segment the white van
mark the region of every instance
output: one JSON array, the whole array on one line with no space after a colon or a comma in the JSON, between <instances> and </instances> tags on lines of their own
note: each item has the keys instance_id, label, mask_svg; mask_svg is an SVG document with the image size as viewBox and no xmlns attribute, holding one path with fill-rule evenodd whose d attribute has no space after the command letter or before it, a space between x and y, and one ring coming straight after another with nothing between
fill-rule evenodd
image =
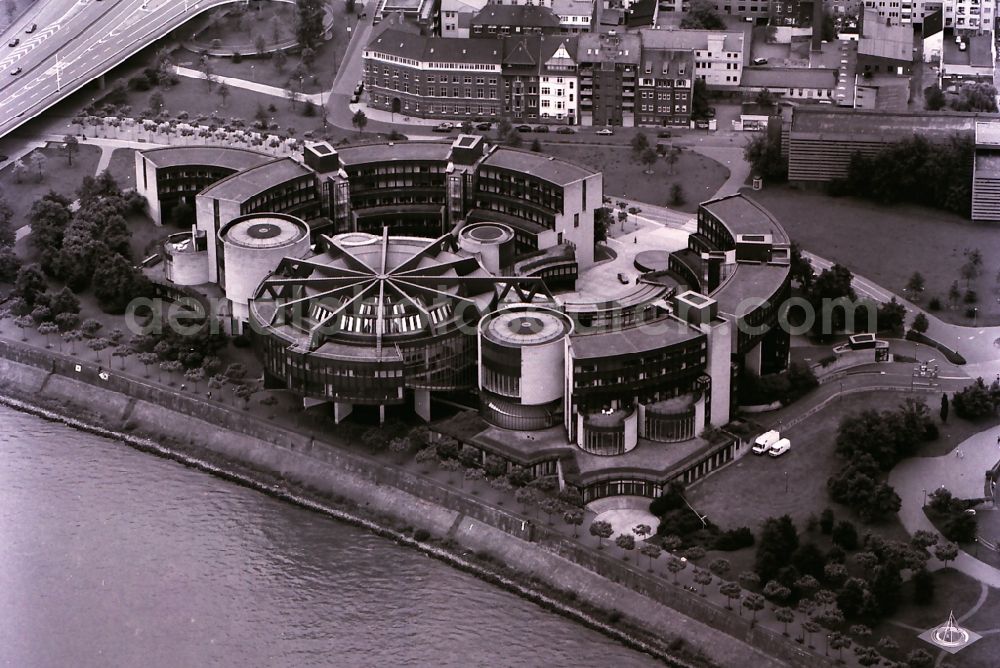
<instances>
[{"instance_id":1,"label":"white van","mask_svg":"<svg viewBox=\"0 0 1000 668\"><path fill-rule=\"evenodd\" d=\"M780 440L780 435L778 431L771 430L757 437L751 450L755 454L762 455L769 451L773 445Z\"/></svg>"},{"instance_id":2,"label":"white van","mask_svg":"<svg viewBox=\"0 0 1000 668\"><path fill-rule=\"evenodd\" d=\"M790 448L790 441L786 438L782 438L773 445L768 453L772 457L777 457L787 452Z\"/></svg>"}]
</instances>

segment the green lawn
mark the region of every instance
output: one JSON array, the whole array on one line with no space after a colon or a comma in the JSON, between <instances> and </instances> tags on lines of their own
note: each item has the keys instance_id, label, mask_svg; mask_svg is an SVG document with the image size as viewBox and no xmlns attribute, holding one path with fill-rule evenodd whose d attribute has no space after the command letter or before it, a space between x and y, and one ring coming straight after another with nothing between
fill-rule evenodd
<instances>
[{"instance_id":1,"label":"green lawn","mask_svg":"<svg viewBox=\"0 0 1000 668\"><path fill-rule=\"evenodd\" d=\"M681 152L672 174L667 164L661 160L654 165L652 174L645 174L646 166L636 159L630 146L618 144L602 145L599 151L592 146L585 146L546 140L539 137L543 152L573 161L603 172L605 194L610 197L623 197L662 206L667 206L688 212L695 212L699 202L710 199L729 176L728 169L716 161L686 149ZM686 201L684 205L676 206L670 204L670 188L676 182L682 186ZM523 146L528 147L534 138L528 135Z\"/></svg>"},{"instance_id":2,"label":"green lawn","mask_svg":"<svg viewBox=\"0 0 1000 668\"><path fill-rule=\"evenodd\" d=\"M270 2L257 4L256 8L241 13L231 6L216 9L206 14L198 23L196 41L201 44L209 45L217 38L220 42L223 49L236 47L253 48L258 36L263 38L268 45L279 43L294 38L297 13L295 4Z\"/></svg>"},{"instance_id":3,"label":"green lawn","mask_svg":"<svg viewBox=\"0 0 1000 668\"><path fill-rule=\"evenodd\" d=\"M27 223L27 216L34 201L51 190L73 199L83 177L95 174L101 152L98 147L81 143L70 167L65 156L60 148L52 146L39 149L24 157L23 161L29 171L19 184L15 181L13 173L13 163L7 164L0 172L0 190L6 198L14 213L14 226L19 227ZM46 159L41 180L31 169L31 156L37 152L43 154Z\"/></svg>"},{"instance_id":4,"label":"green lawn","mask_svg":"<svg viewBox=\"0 0 1000 668\"><path fill-rule=\"evenodd\" d=\"M238 63L227 57L210 57L211 70L218 76L234 77L283 88L292 87L299 89L298 81L291 82L292 75L300 61L298 54L288 54L287 64L279 71L270 56L260 57L245 57ZM357 23L357 14L341 14L330 40L322 43L316 51L315 63L307 69L308 75L303 79L302 90L306 93L315 93L330 89L350 39L347 26L353 30ZM180 48L171 55L175 64L198 69L199 54Z\"/></svg>"},{"instance_id":5,"label":"green lawn","mask_svg":"<svg viewBox=\"0 0 1000 668\"><path fill-rule=\"evenodd\" d=\"M979 249L984 259L983 274L970 285L979 294L978 324L1000 324L1000 230L995 226L974 224L951 213L907 205L888 207L853 198L832 198L818 192L797 190L786 186L767 188L752 195L775 215L793 239L818 255L839 262L892 291L901 294L910 276L917 270L925 277L927 284L923 305L933 296L939 296L945 308L937 314L947 321L968 325L972 322L965 317L963 308L948 309L947 291L954 280L959 280L961 289L966 286L960 275L960 268L966 261L963 255L964 249Z\"/></svg>"},{"instance_id":6,"label":"green lawn","mask_svg":"<svg viewBox=\"0 0 1000 668\"><path fill-rule=\"evenodd\" d=\"M111 159L107 169L115 179L122 190L133 189L135 186L135 165L134 161L135 149L127 148L122 148L113 150Z\"/></svg>"}]
</instances>

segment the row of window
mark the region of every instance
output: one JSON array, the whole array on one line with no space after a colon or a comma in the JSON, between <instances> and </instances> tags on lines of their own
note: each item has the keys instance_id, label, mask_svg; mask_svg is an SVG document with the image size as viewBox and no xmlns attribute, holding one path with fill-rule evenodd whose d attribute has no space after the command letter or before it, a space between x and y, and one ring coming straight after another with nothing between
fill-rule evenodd
<instances>
[{"instance_id":1,"label":"row of window","mask_svg":"<svg viewBox=\"0 0 1000 668\"><path fill-rule=\"evenodd\" d=\"M640 104L640 111L645 112L671 113L671 110L675 113L687 113L687 105L674 105L672 110L670 104L664 105Z\"/></svg>"}]
</instances>

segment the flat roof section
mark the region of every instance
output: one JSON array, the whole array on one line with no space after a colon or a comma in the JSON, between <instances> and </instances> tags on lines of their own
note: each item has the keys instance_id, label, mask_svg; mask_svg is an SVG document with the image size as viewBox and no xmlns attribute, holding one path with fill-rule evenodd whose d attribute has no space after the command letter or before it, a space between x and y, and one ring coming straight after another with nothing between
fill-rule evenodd
<instances>
[{"instance_id":1,"label":"flat roof section","mask_svg":"<svg viewBox=\"0 0 1000 668\"><path fill-rule=\"evenodd\" d=\"M400 142L345 146L338 148L338 154L341 165L347 167L377 162L408 161L432 161L447 162L452 148L452 141L404 141Z\"/></svg>"},{"instance_id":2,"label":"flat roof section","mask_svg":"<svg viewBox=\"0 0 1000 668\"><path fill-rule=\"evenodd\" d=\"M913 113L894 113L875 111L849 110L815 110L804 107L799 107L794 110L790 133L793 140L797 137L849 141L878 141L886 143L905 139L917 134L934 138L944 138L955 133L972 133L977 120L1000 119L999 115L955 112Z\"/></svg>"},{"instance_id":3,"label":"flat roof section","mask_svg":"<svg viewBox=\"0 0 1000 668\"><path fill-rule=\"evenodd\" d=\"M312 175L312 170L288 157L277 159L245 170L229 176L213 184L197 195L216 199L242 202L263 192L297 177Z\"/></svg>"},{"instance_id":4,"label":"flat roof section","mask_svg":"<svg viewBox=\"0 0 1000 668\"><path fill-rule=\"evenodd\" d=\"M614 357L622 355L646 353L697 339L704 336L702 332L673 317L668 316L636 327L618 329L608 332L575 335L571 336L571 347L574 359L598 359Z\"/></svg>"},{"instance_id":5,"label":"flat roof section","mask_svg":"<svg viewBox=\"0 0 1000 668\"><path fill-rule=\"evenodd\" d=\"M186 165L209 165L231 169L239 171L257 166L273 160L273 156L242 148L228 147L188 146L165 147L146 150L141 152L156 168L162 168Z\"/></svg>"},{"instance_id":6,"label":"flat roof section","mask_svg":"<svg viewBox=\"0 0 1000 668\"><path fill-rule=\"evenodd\" d=\"M483 161L484 165L516 171L531 175L561 186L568 185L599 173L595 171L561 159L528 151L501 147L496 149Z\"/></svg>"},{"instance_id":7,"label":"flat roof section","mask_svg":"<svg viewBox=\"0 0 1000 668\"><path fill-rule=\"evenodd\" d=\"M788 277L790 270L789 265L776 265L740 263L726 281L710 296L717 301L720 313L736 316L754 309L758 305L747 300L771 299L779 290Z\"/></svg>"},{"instance_id":8,"label":"flat roof section","mask_svg":"<svg viewBox=\"0 0 1000 668\"><path fill-rule=\"evenodd\" d=\"M735 239L739 235L770 235L775 244L789 244L789 239L784 229L770 213L755 201L742 194L738 194L720 198L702 203L701 206L721 220Z\"/></svg>"}]
</instances>

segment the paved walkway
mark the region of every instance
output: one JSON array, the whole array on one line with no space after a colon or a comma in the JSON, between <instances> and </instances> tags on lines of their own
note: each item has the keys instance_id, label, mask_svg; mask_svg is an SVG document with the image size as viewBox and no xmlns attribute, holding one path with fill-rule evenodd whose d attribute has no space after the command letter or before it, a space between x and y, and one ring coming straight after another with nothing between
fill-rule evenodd
<instances>
[{"instance_id":1,"label":"paved walkway","mask_svg":"<svg viewBox=\"0 0 1000 668\"><path fill-rule=\"evenodd\" d=\"M937 530L926 516L923 509L924 498L942 485L961 498L981 498L983 494L984 472L994 466L1000 458L1000 449L997 445L1000 434L1000 425L973 435L947 454L939 457L910 458L899 463L890 473L889 482L900 496L902 504L898 514L901 522L908 532L912 534L921 529L937 534ZM949 566L991 587L1000 588L1000 570L981 561L961 550L958 556ZM1000 512L996 510L985 509L978 512ZM941 567L940 563L933 559L931 564Z\"/></svg>"}]
</instances>

